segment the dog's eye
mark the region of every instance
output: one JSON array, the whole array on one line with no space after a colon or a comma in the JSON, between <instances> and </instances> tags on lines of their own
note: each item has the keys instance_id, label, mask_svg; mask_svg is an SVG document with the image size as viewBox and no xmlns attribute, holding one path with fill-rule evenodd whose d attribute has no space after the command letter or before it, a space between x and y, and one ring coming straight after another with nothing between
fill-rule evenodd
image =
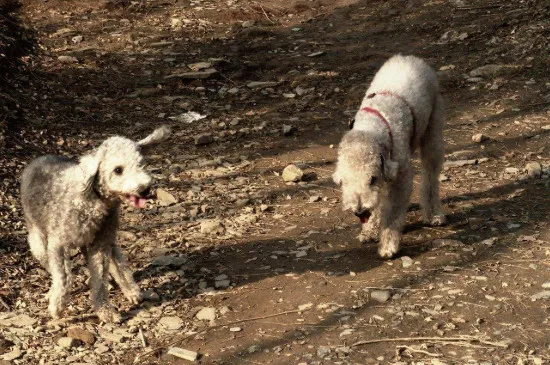
<instances>
[{"instance_id":1,"label":"dog's eye","mask_svg":"<svg viewBox=\"0 0 550 365\"><path fill-rule=\"evenodd\" d=\"M377 181L377 177L376 176L372 176L369 183L371 186L376 184Z\"/></svg>"},{"instance_id":2,"label":"dog's eye","mask_svg":"<svg viewBox=\"0 0 550 365\"><path fill-rule=\"evenodd\" d=\"M114 173L118 175L121 175L123 172L123 167L119 166L118 166L114 169Z\"/></svg>"}]
</instances>

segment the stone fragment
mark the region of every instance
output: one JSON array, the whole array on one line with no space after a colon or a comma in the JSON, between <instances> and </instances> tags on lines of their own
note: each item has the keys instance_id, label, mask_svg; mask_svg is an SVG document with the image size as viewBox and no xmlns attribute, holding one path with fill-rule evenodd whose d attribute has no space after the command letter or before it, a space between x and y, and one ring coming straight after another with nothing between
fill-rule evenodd
<instances>
[{"instance_id":1,"label":"stone fragment","mask_svg":"<svg viewBox=\"0 0 550 365\"><path fill-rule=\"evenodd\" d=\"M302 170L292 163L291 165L289 165L283 170L282 177L285 182L298 182L303 178L304 174L303 170Z\"/></svg>"},{"instance_id":2,"label":"stone fragment","mask_svg":"<svg viewBox=\"0 0 550 365\"><path fill-rule=\"evenodd\" d=\"M202 320L212 321L215 320L216 316L216 312L215 308L211 307L204 307L195 315L197 319Z\"/></svg>"},{"instance_id":3,"label":"stone fragment","mask_svg":"<svg viewBox=\"0 0 550 365\"><path fill-rule=\"evenodd\" d=\"M186 360L191 361L197 361L199 357L199 353L189 350L188 350L181 348L175 347L173 347L168 350L167 354L170 355Z\"/></svg>"},{"instance_id":4,"label":"stone fragment","mask_svg":"<svg viewBox=\"0 0 550 365\"><path fill-rule=\"evenodd\" d=\"M91 332L79 327L70 327L67 331L67 336L73 338L82 342L87 345L92 345L95 343L96 339L95 335Z\"/></svg>"},{"instance_id":5,"label":"stone fragment","mask_svg":"<svg viewBox=\"0 0 550 365\"><path fill-rule=\"evenodd\" d=\"M375 290L370 293L371 300L372 299L378 302L383 303L387 301L388 301L391 296L390 292L387 290Z\"/></svg>"}]
</instances>

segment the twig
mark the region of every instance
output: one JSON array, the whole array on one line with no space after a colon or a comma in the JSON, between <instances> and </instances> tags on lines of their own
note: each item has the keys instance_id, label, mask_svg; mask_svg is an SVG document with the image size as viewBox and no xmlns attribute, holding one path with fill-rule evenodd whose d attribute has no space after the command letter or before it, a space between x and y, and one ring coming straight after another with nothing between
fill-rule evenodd
<instances>
[{"instance_id":1,"label":"twig","mask_svg":"<svg viewBox=\"0 0 550 365\"><path fill-rule=\"evenodd\" d=\"M83 315L78 315L64 318L50 321L49 323L52 324L61 324L77 322L84 321L93 318L97 318L97 314L81 314Z\"/></svg>"},{"instance_id":2,"label":"twig","mask_svg":"<svg viewBox=\"0 0 550 365\"><path fill-rule=\"evenodd\" d=\"M273 24L275 24L275 22L271 20L261 4L258 2L255 3L260 7L260 8L267 19L267 20Z\"/></svg>"},{"instance_id":3,"label":"twig","mask_svg":"<svg viewBox=\"0 0 550 365\"><path fill-rule=\"evenodd\" d=\"M12 310L11 309L7 303L0 297L0 304L1 304L5 307L8 312Z\"/></svg>"},{"instance_id":4,"label":"twig","mask_svg":"<svg viewBox=\"0 0 550 365\"><path fill-rule=\"evenodd\" d=\"M365 289L384 290L392 290L411 291L427 291L430 289L415 289L391 287L362 287ZM367 283L371 281L351 280L346 280L347 283Z\"/></svg>"},{"instance_id":5,"label":"twig","mask_svg":"<svg viewBox=\"0 0 550 365\"><path fill-rule=\"evenodd\" d=\"M443 337L415 337L393 338L385 338L359 341L351 345L350 347L354 347L369 344L389 342L409 341L410 342L417 341L440 342L478 342L482 344L493 346L495 347L508 348L507 344L502 343L483 340L477 337L469 336L461 336L459 337L451 337L447 338Z\"/></svg>"},{"instance_id":6,"label":"twig","mask_svg":"<svg viewBox=\"0 0 550 365\"><path fill-rule=\"evenodd\" d=\"M438 357L442 356L442 354L434 353L430 353L430 352L414 348L409 346L404 345L400 345L396 347L399 349L404 349L412 352L419 353L434 357Z\"/></svg>"},{"instance_id":7,"label":"twig","mask_svg":"<svg viewBox=\"0 0 550 365\"><path fill-rule=\"evenodd\" d=\"M139 336L141 343L144 349L145 348L147 347L147 343L145 337L141 328L140 326L139 331Z\"/></svg>"},{"instance_id":8,"label":"twig","mask_svg":"<svg viewBox=\"0 0 550 365\"><path fill-rule=\"evenodd\" d=\"M301 310L299 309L282 312L264 316L255 317L239 320L229 322L209 327L195 333L190 334L177 339L165 346L160 346L150 350L141 355L137 355L134 360L134 364L143 359L150 356L155 353L159 350L166 347L170 347L182 342L191 337L218 328L229 326L236 324L254 321L270 318L291 314L296 313L307 312L311 308Z\"/></svg>"}]
</instances>

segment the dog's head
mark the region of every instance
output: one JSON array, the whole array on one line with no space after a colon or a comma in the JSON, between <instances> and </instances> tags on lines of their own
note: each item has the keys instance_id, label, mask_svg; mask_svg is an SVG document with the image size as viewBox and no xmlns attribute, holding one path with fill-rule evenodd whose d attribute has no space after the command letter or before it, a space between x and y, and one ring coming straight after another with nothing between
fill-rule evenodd
<instances>
[{"instance_id":1,"label":"dog's head","mask_svg":"<svg viewBox=\"0 0 550 365\"><path fill-rule=\"evenodd\" d=\"M144 208L147 199L151 197L152 178L145 169L144 155L148 152L151 147L167 139L171 131L166 127L161 127L142 140L135 142L127 138L117 136L108 138L92 153L83 157L80 163L85 175L85 192L98 194L102 199L110 201L117 200L125 200L135 207Z\"/></svg>"},{"instance_id":2,"label":"dog's head","mask_svg":"<svg viewBox=\"0 0 550 365\"><path fill-rule=\"evenodd\" d=\"M380 196L388 182L395 180L398 169L398 164L390 159L389 153L373 136L361 131L353 130L346 133L341 142L339 147L337 167L333 176L335 183L341 186L343 210L350 210L365 223L373 211L380 204Z\"/></svg>"}]
</instances>

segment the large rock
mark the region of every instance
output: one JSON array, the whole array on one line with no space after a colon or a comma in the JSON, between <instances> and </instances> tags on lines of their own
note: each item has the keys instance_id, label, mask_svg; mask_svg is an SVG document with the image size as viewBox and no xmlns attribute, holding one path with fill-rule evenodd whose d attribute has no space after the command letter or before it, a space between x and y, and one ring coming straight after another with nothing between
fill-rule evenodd
<instances>
[{"instance_id":1,"label":"large rock","mask_svg":"<svg viewBox=\"0 0 550 365\"><path fill-rule=\"evenodd\" d=\"M215 308L211 307L204 307L196 314L196 318L200 320L212 321L215 320L216 316L216 312Z\"/></svg>"},{"instance_id":2,"label":"large rock","mask_svg":"<svg viewBox=\"0 0 550 365\"><path fill-rule=\"evenodd\" d=\"M530 162L526 164L525 169L525 170L530 177L535 178L540 178L542 174L542 167L540 163L538 162Z\"/></svg>"},{"instance_id":3,"label":"large rock","mask_svg":"<svg viewBox=\"0 0 550 365\"><path fill-rule=\"evenodd\" d=\"M208 220L204 220L201 222L200 229L201 233L213 235L217 235L225 233L225 229L220 219L208 219Z\"/></svg>"},{"instance_id":4,"label":"large rock","mask_svg":"<svg viewBox=\"0 0 550 365\"><path fill-rule=\"evenodd\" d=\"M302 170L292 163L291 165L289 165L283 170L282 177L285 182L298 182L303 178L304 174L303 170Z\"/></svg>"}]
</instances>

